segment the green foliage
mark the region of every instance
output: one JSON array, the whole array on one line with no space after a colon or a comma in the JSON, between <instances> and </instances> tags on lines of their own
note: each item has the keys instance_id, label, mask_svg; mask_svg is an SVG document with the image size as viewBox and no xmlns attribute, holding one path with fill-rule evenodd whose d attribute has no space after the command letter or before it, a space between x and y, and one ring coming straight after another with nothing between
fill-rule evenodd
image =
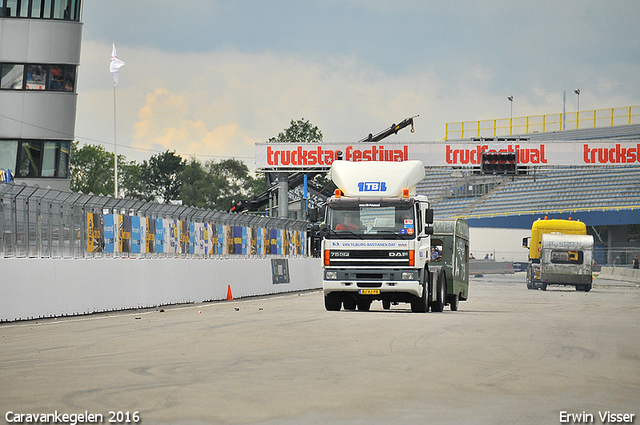
<instances>
[{"instance_id":1,"label":"green foliage","mask_svg":"<svg viewBox=\"0 0 640 425\"><path fill-rule=\"evenodd\" d=\"M78 142L73 142L72 147L72 153L70 159L70 178L71 190L87 194L89 193L106 195L114 193L114 154L107 152L101 145L84 145L81 149Z\"/></svg>"},{"instance_id":2,"label":"green foliage","mask_svg":"<svg viewBox=\"0 0 640 425\"><path fill-rule=\"evenodd\" d=\"M308 120L305 122L303 117L302 119L296 121L292 120L289 127L275 137L269 139L267 143L317 143L321 142L323 137L322 133L317 126L313 126Z\"/></svg>"},{"instance_id":3,"label":"green foliage","mask_svg":"<svg viewBox=\"0 0 640 425\"><path fill-rule=\"evenodd\" d=\"M200 162L193 158L185 165L181 175L182 186L180 198L183 202L183 205L187 205L197 207L208 209L215 209L215 191L212 191L213 186L212 181Z\"/></svg>"},{"instance_id":4,"label":"green foliage","mask_svg":"<svg viewBox=\"0 0 640 425\"><path fill-rule=\"evenodd\" d=\"M174 152L168 150L140 163L134 161L128 162L124 156L118 154L118 184L120 191L125 197L167 203L172 200L182 200L184 205L223 211L227 211L239 200L252 198L265 190L264 174L259 174L257 178L252 177L247 166L242 161L235 159L228 159L220 161L208 161L204 165L192 157L188 162ZM102 145L84 145L81 149L78 142L74 142L70 165L72 190L105 195L114 195L114 174L113 153L107 152ZM317 143L322 141L322 132L306 120L302 119L297 121L291 120L291 125L276 137L269 139L269 143ZM326 182L326 178L316 176L317 183L323 186Z\"/></svg>"},{"instance_id":5,"label":"green foliage","mask_svg":"<svg viewBox=\"0 0 640 425\"><path fill-rule=\"evenodd\" d=\"M119 183L119 188L126 197L131 198L149 201L155 199L151 193L143 176L141 165L133 161L122 166L119 165L119 173L118 177Z\"/></svg>"},{"instance_id":6,"label":"green foliage","mask_svg":"<svg viewBox=\"0 0 640 425\"><path fill-rule=\"evenodd\" d=\"M219 162L209 161L203 166L193 158L187 165L182 175L182 185L181 198L184 204L205 208L226 211L240 199L249 199L264 189L255 189L261 186L259 180L252 177L246 165L241 161L234 159L227 159Z\"/></svg>"},{"instance_id":7,"label":"green foliage","mask_svg":"<svg viewBox=\"0 0 640 425\"><path fill-rule=\"evenodd\" d=\"M164 203L168 203L172 200L180 199L180 194L182 183L180 176L186 165L186 161L174 152L167 151L152 156L149 161L143 161L141 167L141 176L142 182L146 184L147 191L147 196L160 202Z\"/></svg>"}]
</instances>

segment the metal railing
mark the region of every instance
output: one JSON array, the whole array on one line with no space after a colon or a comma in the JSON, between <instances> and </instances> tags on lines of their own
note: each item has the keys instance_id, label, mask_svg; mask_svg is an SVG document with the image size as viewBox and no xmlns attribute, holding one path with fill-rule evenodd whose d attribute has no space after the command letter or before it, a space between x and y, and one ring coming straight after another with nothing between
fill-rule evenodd
<instances>
[{"instance_id":1,"label":"metal railing","mask_svg":"<svg viewBox=\"0 0 640 425\"><path fill-rule=\"evenodd\" d=\"M0 257L37 258L69 258L114 257L152 258L163 257L198 258L218 258L222 256L255 255L307 255L306 229L308 222L246 214L235 214L186 206L162 204L131 199L117 199L110 196L88 195L30 186L0 183ZM169 249L164 249L165 235L167 246L170 241L178 241ZM105 226L109 222L116 225Z\"/></svg>"},{"instance_id":2,"label":"metal railing","mask_svg":"<svg viewBox=\"0 0 640 425\"><path fill-rule=\"evenodd\" d=\"M446 123L444 140L469 138L474 137L495 137L553 131L574 130L578 129L604 127L619 125L628 125L640 123L640 106L622 107L549 114L507 118Z\"/></svg>"}]
</instances>

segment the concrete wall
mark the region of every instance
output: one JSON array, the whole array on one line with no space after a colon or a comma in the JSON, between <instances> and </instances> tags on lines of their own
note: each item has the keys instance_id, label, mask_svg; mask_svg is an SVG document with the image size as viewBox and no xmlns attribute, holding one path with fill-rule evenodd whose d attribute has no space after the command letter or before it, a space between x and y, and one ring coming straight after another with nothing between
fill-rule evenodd
<instances>
[{"instance_id":1,"label":"concrete wall","mask_svg":"<svg viewBox=\"0 0 640 425\"><path fill-rule=\"evenodd\" d=\"M290 283L273 284L271 259L105 259L35 259L1 258L0 263L0 321L9 321L82 314L174 304L226 299L229 284L234 298L271 294L318 288L322 286L321 260L314 258L288 258Z\"/></svg>"},{"instance_id":2,"label":"concrete wall","mask_svg":"<svg viewBox=\"0 0 640 425\"><path fill-rule=\"evenodd\" d=\"M598 277L600 279L606 279L633 282L640 284L640 270L623 267L602 267L600 273Z\"/></svg>"},{"instance_id":3,"label":"concrete wall","mask_svg":"<svg viewBox=\"0 0 640 425\"><path fill-rule=\"evenodd\" d=\"M512 262L485 260L472 259L469 263L469 270L470 275L479 274L514 274L513 266Z\"/></svg>"}]
</instances>

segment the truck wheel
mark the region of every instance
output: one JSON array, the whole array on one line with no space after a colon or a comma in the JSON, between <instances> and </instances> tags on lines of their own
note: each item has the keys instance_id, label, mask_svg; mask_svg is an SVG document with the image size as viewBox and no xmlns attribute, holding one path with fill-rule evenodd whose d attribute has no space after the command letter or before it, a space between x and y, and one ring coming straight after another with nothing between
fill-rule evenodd
<instances>
[{"instance_id":1,"label":"truck wheel","mask_svg":"<svg viewBox=\"0 0 640 425\"><path fill-rule=\"evenodd\" d=\"M441 269L437 275L436 290L437 291L436 296L436 300L431 304L431 308L433 312L441 312L444 310L446 299L446 277L443 269Z\"/></svg>"},{"instance_id":2,"label":"truck wheel","mask_svg":"<svg viewBox=\"0 0 640 425\"><path fill-rule=\"evenodd\" d=\"M584 292L589 292L592 288L592 284L588 284L584 286Z\"/></svg>"},{"instance_id":3,"label":"truck wheel","mask_svg":"<svg viewBox=\"0 0 640 425\"><path fill-rule=\"evenodd\" d=\"M428 286L426 279L430 278L431 274L425 271L425 281L422 285L422 297L415 297L411 302L411 311L415 313L424 313L428 312L429 307Z\"/></svg>"},{"instance_id":4,"label":"truck wheel","mask_svg":"<svg viewBox=\"0 0 640 425\"><path fill-rule=\"evenodd\" d=\"M348 297L344 299L343 303L345 310L350 310L352 311L356 309L356 302L355 298L351 297Z\"/></svg>"},{"instance_id":5,"label":"truck wheel","mask_svg":"<svg viewBox=\"0 0 640 425\"><path fill-rule=\"evenodd\" d=\"M542 291L546 291L547 289L547 283L542 283L541 286Z\"/></svg>"},{"instance_id":6,"label":"truck wheel","mask_svg":"<svg viewBox=\"0 0 640 425\"><path fill-rule=\"evenodd\" d=\"M325 295L324 299L325 303L325 309L328 311L339 311L341 308L342 303L340 297L340 295L335 293L332 293Z\"/></svg>"},{"instance_id":7,"label":"truck wheel","mask_svg":"<svg viewBox=\"0 0 640 425\"><path fill-rule=\"evenodd\" d=\"M360 311L368 311L370 310L371 302L373 301L366 299L360 299L356 301L357 307L357 309Z\"/></svg>"},{"instance_id":8,"label":"truck wheel","mask_svg":"<svg viewBox=\"0 0 640 425\"><path fill-rule=\"evenodd\" d=\"M382 300L383 309L385 310L389 310L391 306L391 301L389 300Z\"/></svg>"},{"instance_id":9,"label":"truck wheel","mask_svg":"<svg viewBox=\"0 0 640 425\"><path fill-rule=\"evenodd\" d=\"M459 305L459 296L456 294L452 295L451 295L449 299L449 303L451 311L458 311Z\"/></svg>"}]
</instances>

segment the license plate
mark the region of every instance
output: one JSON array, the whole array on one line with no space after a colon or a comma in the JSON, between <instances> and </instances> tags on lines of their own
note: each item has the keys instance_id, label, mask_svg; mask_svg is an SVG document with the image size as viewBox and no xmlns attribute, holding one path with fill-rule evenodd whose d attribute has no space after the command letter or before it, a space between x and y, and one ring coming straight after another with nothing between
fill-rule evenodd
<instances>
[{"instance_id":1,"label":"license plate","mask_svg":"<svg viewBox=\"0 0 640 425\"><path fill-rule=\"evenodd\" d=\"M364 295L376 295L380 294L380 289L360 289L359 292L359 294Z\"/></svg>"}]
</instances>

